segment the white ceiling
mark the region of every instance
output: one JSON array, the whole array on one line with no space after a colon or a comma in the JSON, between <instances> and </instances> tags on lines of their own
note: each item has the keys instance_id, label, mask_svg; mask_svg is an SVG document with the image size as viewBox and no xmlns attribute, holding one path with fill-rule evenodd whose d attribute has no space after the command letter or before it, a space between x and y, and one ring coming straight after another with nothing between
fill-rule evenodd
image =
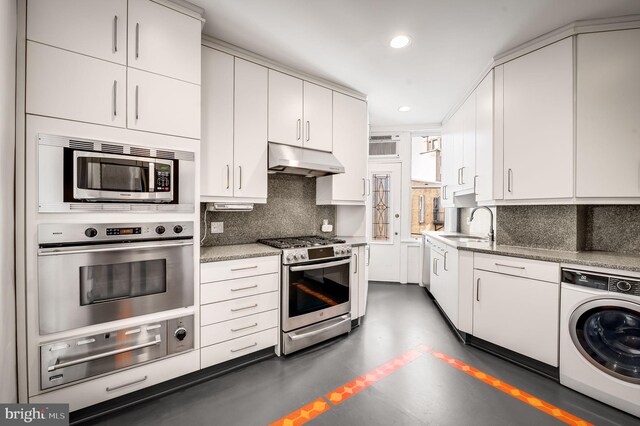
<instances>
[{"instance_id":1,"label":"white ceiling","mask_svg":"<svg viewBox=\"0 0 640 426\"><path fill-rule=\"evenodd\" d=\"M419 129L426 123L440 123L451 107L458 102L495 55L576 20L640 14L640 0L338 0L190 0L206 10L204 33L264 56L295 69L327 79L367 94L369 98L370 123L374 126L413 126ZM410 34L413 42L406 48L397 50L389 47L389 40L398 33ZM403 105L412 106L411 112L401 113L396 110Z\"/></svg>"}]
</instances>

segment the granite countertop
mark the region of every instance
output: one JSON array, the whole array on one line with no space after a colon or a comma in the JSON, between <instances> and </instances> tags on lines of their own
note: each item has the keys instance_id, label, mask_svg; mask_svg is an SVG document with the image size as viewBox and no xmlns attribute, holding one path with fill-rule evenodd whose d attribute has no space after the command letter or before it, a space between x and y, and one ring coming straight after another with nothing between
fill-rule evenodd
<instances>
[{"instance_id":1,"label":"granite countertop","mask_svg":"<svg viewBox=\"0 0 640 426\"><path fill-rule=\"evenodd\" d=\"M503 245L499 245L494 242L481 242L461 243L443 238L444 233L432 232L425 232L425 234L438 240L439 241L463 251L469 251L489 254L500 255L522 258L566 264L571 264L605 268L634 272L640 272L640 255L625 254L610 252L595 251L573 252L511 246ZM462 235L454 233L445 233L448 235Z\"/></svg>"},{"instance_id":2,"label":"granite countertop","mask_svg":"<svg viewBox=\"0 0 640 426\"><path fill-rule=\"evenodd\" d=\"M200 263L205 263L230 260L250 258L281 255L282 250L261 244L256 243L252 244L243 244L205 247L201 247L200 254Z\"/></svg>"},{"instance_id":3,"label":"granite countertop","mask_svg":"<svg viewBox=\"0 0 640 426\"><path fill-rule=\"evenodd\" d=\"M363 246L367 244L366 237L355 237L337 236L336 238L342 239L346 241L347 244L350 244L355 247L359 246Z\"/></svg>"}]
</instances>

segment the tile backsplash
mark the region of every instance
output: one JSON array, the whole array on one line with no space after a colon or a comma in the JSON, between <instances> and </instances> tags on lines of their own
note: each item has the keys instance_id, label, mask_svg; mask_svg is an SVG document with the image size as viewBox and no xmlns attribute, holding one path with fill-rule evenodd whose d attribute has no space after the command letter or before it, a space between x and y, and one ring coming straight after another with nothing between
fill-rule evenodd
<instances>
[{"instance_id":1,"label":"tile backsplash","mask_svg":"<svg viewBox=\"0 0 640 426\"><path fill-rule=\"evenodd\" d=\"M206 218L207 236L201 245L205 246L213 246L235 244L254 243L257 239L311 235L335 236L336 223L336 206L316 206L316 179L300 176L275 174L268 177L268 193L267 204L255 204L252 212L206 212ZM220 234L210 234L210 222L223 222L224 232ZM328 219L329 223L334 225L334 233L322 233L321 228L323 219ZM206 204L201 202L201 235L204 235L204 219Z\"/></svg>"},{"instance_id":2,"label":"tile backsplash","mask_svg":"<svg viewBox=\"0 0 640 426\"><path fill-rule=\"evenodd\" d=\"M497 219L496 240L498 244L526 247L531 247L570 251L601 251L634 254L640 254L640 205L592 205L588 206L566 205L544 206L497 206Z\"/></svg>"}]
</instances>

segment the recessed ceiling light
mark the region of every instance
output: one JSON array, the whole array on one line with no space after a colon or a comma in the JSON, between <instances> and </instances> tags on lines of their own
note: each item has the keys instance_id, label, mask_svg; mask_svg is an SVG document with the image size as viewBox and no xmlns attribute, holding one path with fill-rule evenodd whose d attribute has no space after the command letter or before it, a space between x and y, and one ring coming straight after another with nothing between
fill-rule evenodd
<instances>
[{"instance_id":1,"label":"recessed ceiling light","mask_svg":"<svg viewBox=\"0 0 640 426\"><path fill-rule=\"evenodd\" d=\"M411 110L411 107L407 106L402 106L398 108L398 111L401 112L407 112Z\"/></svg>"},{"instance_id":2,"label":"recessed ceiling light","mask_svg":"<svg viewBox=\"0 0 640 426\"><path fill-rule=\"evenodd\" d=\"M410 37L409 37L405 35L399 35L395 37L390 41L390 46L397 49L400 48L406 47L411 41Z\"/></svg>"}]
</instances>

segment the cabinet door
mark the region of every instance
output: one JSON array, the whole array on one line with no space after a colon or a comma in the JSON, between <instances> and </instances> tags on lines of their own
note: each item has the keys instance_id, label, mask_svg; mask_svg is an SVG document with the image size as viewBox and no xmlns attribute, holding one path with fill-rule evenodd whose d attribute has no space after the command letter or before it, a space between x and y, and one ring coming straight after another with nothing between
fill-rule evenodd
<instances>
[{"instance_id":1,"label":"cabinet door","mask_svg":"<svg viewBox=\"0 0 640 426\"><path fill-rule=\"evenodd\" d=\"M568 38L504 64L504 147L505 199L521 200L528 199L567 198L573 196L573 53L572 39Z\"/></svg>"},{"instance_id":2,"label":"cabinet door","mask_svg":"<svg viewBox=\"0 0 640 426\"><path fill-rule=\"evenodd\" d=\"M303 81L299 79L273 70L268 70L268 76L269 97L268 102L268 141L295 146L303 146Z\"/></svg>"},{"instance_id":3,"label":"cabinet door","mask_svg":"<svg viewBox=\"0 0 640 426\"><path fill-rule=\"evenodd\" d=\"M29 0L27 7L27 39L94 57L126 65L127 33L127 0L79 0Z\"/></svg>"},{"instance_id":4,"label":"cabinet door","mask_svg":"<svg viewBox=\"0 0 640 426\"><path fill-rule=\"evenodd\" d=\"M460 165L460 190L468 190L474 188L475 167L476 147L476 92L474 91L467 99L464 103L461 110L462 116L462 162Z\"/></svg>"},{"instance_id":5,"label":"cabinet door","mask_svg":"<svg viewBox=\"0 0 640 426\"><path fill-rule=\"evenodd\" d=\"M131 129L200 139L200 86L128 67L128 114L127 127Z\"/></svg>"},{"instance_id":6,"label":"cabinet door","mask_svg":"<svg viewBox=\"0 0 640 426\"><path fill-rule=\"evenodd\" d=\"M464 165L464 112L462 107L452 116L451 121L453 136L453 168L452 173L455 173L454 181L454 185L451 192L457 192L462 186L461 177L462 169Z\"/></svg>"},{"instance_id":7,"label":"cabinet door","mask_svg":"<svg viewBox=\"0 0 640 426\"><path fill-rule=\"evenodd\" d=\"M27 42L27 59L28 65L26 79L26 113L111 126L126 127L126 67L33 42Z\"/></svg>"},{"instance_id":8,"label":"cabinet door","mask_svg":"<svg viewBox=\"0 0 640 426\"><path fill-rule=\"evenodd\" d=\"M474 270L474 292L473 335L479 338L553 366L558 366L559 295L559 284L551 283L484 271Z\"/></svg>"},{"instance_id":9,"label":"cabinet door","mask_svg":"<svg viewBox=\"0 0 640 426\"><path fill-rule=\"evenodd\" d=\"M331 152L333 147L332 124L332 91L323 87L305 81L303 86L304 90L304 136L303 147L323 151Z\"/></svg>"},{"instance_id":10,"label":"cabinet door","mask_svg":"<svg viewBox=\"0 0 640 426\"><path fill-rule=\"evenodd\" d=\"M234 120L234 56L206 47L202 47L202 128L201 151L201 195L211 197L219 196L228 197L233 196L233 156L234 136L233 132Z\"/></svg>"},{"instance_id":11,"label":"cabinet door","mask_svg":"<svg viewBox=\"0 0 640 426\"><path fill-rule=\"evenodd\" d=\"M367 106L365 102L334 91L333 98L333 153L345 168L345 173L326 177L317 178L317 202L325 204L350 204L359 205L364 204L367 187L367 153L368 133Z\"/></svg>"},{"instance_id":12,"label":"cabinet door","mask_svg":"<svg viewBox=\"0 0 640 426\"><path fill-rule=\"evenodd\" d=\"M358 257L358 308L359 316L361 317L365 315L368 295L368 258L370 249L369 245L357 247Z\"/></svg>"},{"instance_id":13,"label":"cabinet door","mask_svg":"<svg viewBox=\"0 0 640 426\"><path fill-rule=\"evenodd\" d=\"M640 68L640 29L584 34L578 35L577 62L577 167L576 197L640 197L640 134L638 120L640 116L640 80L637 73Z\"/></svg>"},{"instance_id":14,"label":"cabinet door","mask_svg":"<svg viewBox=\"0 0 640 426\"><path fill-rule=\"evenodd\" d=\"M445 291L444 283L445 277L443 273L443 261L444 259L442 255L431 246L430 263L431 261L430 270L430 292L439 304L444 296L444 289Z\"/></svg>"},{"instance_id":15,"label":"cabinet door","mask_svg":"<svg viewBox=\"0 0 640 426\"><path fill-rule=\"evenodd\" d=\"M476 180L475 185L476 201L489 201L502 198L502 186L495 185L494 178L496 174L501 177L502 173L502 163L493 159L500 157L494 144L493 132L494 108L494 71L492 70L482 81L476 90Z\"/></svg>"},{"instance_id":16,"label":"cabinet door","mask_svg":"<svg viewBox=\"0 0 640 426\"><path fill-rule=\"evenodd\" d=\"M360 274L360 270L359 255L358 250L354 246L351 261L351 273L352 273L350 285L350 293L351 319L353 320L360 317L359 298Z\"/></svg>"},{"instance_id":17,"label":"cabinet door","mask_svg":"<svg viewBox=\"0 0 640 426\"><path fill-rule=\"evenodd\" d=\"M235 57L234 150L235 178L234 197L267 199L267 134L268 72L267 68Z\"/></svg>"},{"instance_id":18,"label":"cabinet door","mask_svg":"<svg viewBox=\"0 0 640 426\"><path fill-rule=\"evenodd\" d=\"M197 84L200 84L201 70L201 21L149 0L129 0L128 33L128 66Z\"/></svg>"},{"instance_id":19,"label":"cabinet door","mask_svg":"<svg viewBox=\"0 0 640 426\"><path fill-rule=\"evenodd\" d=\"M453 133L453 125L452 127L451 119L442 129L441 157L442 201L442 207L453 207L454 205L453 192L456 186L456 170L454 160L455 152L454 145L455 141Z\"/></svg>"}]
</instances>

